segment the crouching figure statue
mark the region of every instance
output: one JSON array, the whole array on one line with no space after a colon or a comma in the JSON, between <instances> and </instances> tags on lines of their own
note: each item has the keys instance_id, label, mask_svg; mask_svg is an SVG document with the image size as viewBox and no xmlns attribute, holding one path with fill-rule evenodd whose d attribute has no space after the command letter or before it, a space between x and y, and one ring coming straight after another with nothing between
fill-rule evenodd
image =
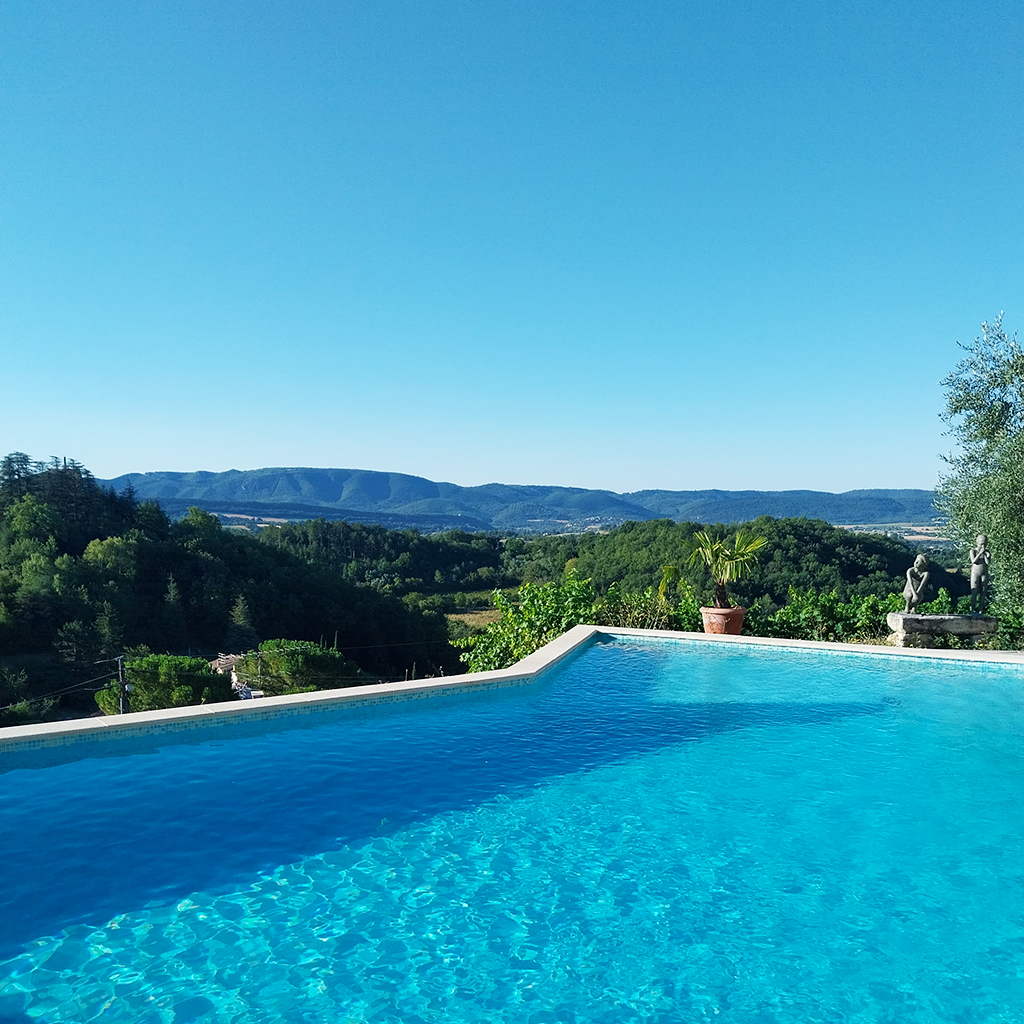
<instances>
[{"instance_id":1,"label":"crouching figure statue","mask_svg":"<svg viewBox=\"0 0 1024 1024\"><path fill-rule=\"evenodd\" d=\"M930 576L928 558L923 554L919 554L916 558L912 567L908 569L906 575L907 581L903 593L905 601L905 614L914 613L921 602Z\"/></svg>"}]
</instances>

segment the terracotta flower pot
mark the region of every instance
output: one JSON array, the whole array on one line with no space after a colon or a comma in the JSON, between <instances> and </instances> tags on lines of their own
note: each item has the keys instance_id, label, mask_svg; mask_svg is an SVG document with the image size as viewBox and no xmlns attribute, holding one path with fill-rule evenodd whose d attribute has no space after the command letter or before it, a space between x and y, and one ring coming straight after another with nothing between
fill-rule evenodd
<instances>
[{"instance_id":1,"label":"terracotta flower pot","mask_svg":"<svg viewBox=\"0 0 1024 1024\"><path fill-rule=\"evenodd\" d=\"M729 608L701 607L701 611L705 633L740 635L746 609L739 606L734 606Z\"/></svg>"}]
</instances>

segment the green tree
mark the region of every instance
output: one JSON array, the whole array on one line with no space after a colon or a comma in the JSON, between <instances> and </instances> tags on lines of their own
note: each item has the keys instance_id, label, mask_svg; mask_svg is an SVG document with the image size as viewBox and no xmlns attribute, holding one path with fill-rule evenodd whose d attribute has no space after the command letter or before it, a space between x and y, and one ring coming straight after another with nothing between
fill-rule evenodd
<instances>
[{"instance_id":1,"label":"green tree","mask_svg":"<svg viewBox=\"0 0 1024 1024\"><path fill-rule=\"evenodd\" d=\"M124 665L127 682L131 685L129 703L132 712L235 700L228 676L215 673L204 659L184 656L150 654L139 657L126 659ZM118 713L120 686L118 679L114 679L94 696L98 705L107 715Z\"/></svg>"},{"instance_id":2,"label":"green tree","mask_svg":"<svg viewBox=\"0 0 1024 1024\"><path fill-rule=\"evenodd\" d=\"M138 541L134 535L112 537L101 540L91 540L86 547L82 557L84 563L93 567L108 580L124 580L130 584L136 573L138 562Z\"/></svg>"},{"instance_id":3,"label":"green tree","mask_svg":"<svg viewBox=\"0 0 1024 1024\"><path fill-rule=\"evenodd\" d=\"M136 528L144 535L154 540L165 541L170 537L170 522L166 514L157 502L151 499L137 504L134 518Z\"/></svg>"},{"instance_id":4,"label":"green tree","mask_svg":"<svg viewBox=\"0 0 1024 1024\"><path fill-rule=\"evenodd\" d=\"M186 645L187 639L185 615L181 600L181 593L173 574L168 574L168 584L164 596L161 612L163 638L167 650L172 653L179 652Z\"/></svg>"},{"instance_id":5,"label":"green tree","mask_svg":"<svg viewBox=\"0 0 1024 1024\"><path fill-rule=\"evenodd\" d=\"M228 626L223 642L225 653L242 653L255 649L259 642L259 638L252 624L248 603L240 594L231 609Z\"/></svg>"},{"instance_id":6,"label":"green tree","mask_svg":"<svg viewBox=\"0 0 1024 1024\"><path fill-rule=\"evenodd\" d=\"M980 532L990 536L992 548L992 585L999 611L1018 613L1024 610L1024 352L1016 337L1005 334L1001 313L993 323L982 322L982 333L964 348L967 355L942 382L946 390L944 418L959 449L946 457L949 469L940 482L939 502L956 536L966 548Z\"/></svg>"},{"instance_id":7,"label":"green tree","mask_svg":"<svg viewBox=\"0 0 1024 1024\"><path fill-rule=\"evenodd\" d=\"M335 649L324 647L314 642L276 639L262 642L257 651L250 651L237 664L235 670L239 679L253 689L261 690L268 696L348 687L376 682L376 678L366 673Z\"/></svg>"},{"instance_id":8,"label":"green tree","mask_svg":"<svg viewBox=\"0 0 1024 1024\"><path fill-rule=\"evenodd\" d=\"M13 452L4 457L0 462L0 508L30 493L32 479L35 467L33 462L27 454L19 452Z\"/></svg>"},{"instance_id":9,"label":"green tree","mask_svg":"<svg viewBox=\"0 0 1024 1024\"><path fill-rule=\"evenodd\" d=\"M66 623L57 630L54 646L63 661L71 665L82 666L95 662L100 652L100 641L93 626L78 619Z\"/></svg>"},{"instance_id":10,"label":"green tree","mask_svg":"<svg viewBox=\"0 0 1024 1024\"><path fill-rule=\"evenodd\" d=\"M109 601L103 601L100 606L96 617L95 628L95 634L97 641L97 649L101 658L117 657L123 650L123 627L117 611Z\"/></svg>"}]
</instances>

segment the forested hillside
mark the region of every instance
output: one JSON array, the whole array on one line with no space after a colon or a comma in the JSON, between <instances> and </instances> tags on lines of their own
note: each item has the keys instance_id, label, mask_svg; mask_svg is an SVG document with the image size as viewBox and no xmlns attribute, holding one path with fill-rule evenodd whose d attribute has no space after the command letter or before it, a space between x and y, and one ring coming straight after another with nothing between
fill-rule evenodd
<instances>
[{"instance_id":1,"label":"forested hillside","mask_svg":"<svg viewBox=\"0 0 1024 1024\"><path fill-rule=\"evenodd\" d=\"M694 531L705 528L701 523L660 520L627 523L607 533L526 537L452 531L426 536L412 530L388 531L380 527L318 520L266 528L261 541L315 564L331 567L352 582L395 594L443 598L428 604L450 610L458 606L456 598L470 592L560 580L570 564L603 595L613 583L628 593L658 586L665 565L675 565L697 593L710 599L712 585L703 570L686 565ZM735 593L741 603L779 606L787 600L789 588L837 593L841 598L871 594L882 596L903 590L905 572L919 550L908 543L877 534L853 533L818 520L758 518L745 524L717 525L715 531L724 534L742 525L768 540L752 576L736 584ZM966 592L966 580L955 572L935 579L956 598Z\"/></svg>"},{"instance_id":2,"label":"forested hillside","mask_svg":"<svg viewBox=\"0 0 1024 1024\"><path fill-rule=\"evenodd\" d=\"M764 515L743 525L769 540L750 579L737 582L733 588L737 602L750 605L760 599L781 605L790 587L823 591L837 590L842 595L886 594L903 589L905 571L917 550L908 544L876 534L859 534L812 519L775 519ZM711 598L711 583L701 568L689 568L685 564L694 530L705 528L699 523L661 519L644 522L629 522L603 535L586 534L570 537L546 537L510 544L519 561L506 570L534 583L557 579L572 558L582 578L592 580L599 593L615 583L632 592L658 585L664 565L676 565L698 593ZM950 587L958 592L964 583L950 574ZM735 529L737 524L717 526L720 534Z\"/></svg>"},{"instance_id":3,"label":"forested hillside","mask_svg":"<svg viewBox=\"0 0 1024 1024\"><path fill-rule=\"evenodd\" d=\"M405 594L419 592L431 594L476 591L516 585L521 581L514 564L512 573L506 572L505 542L499 534L450 531L426 535L414 530L388 530L381 526L317 520L268 527L260 537L268 545L301 558L308 562L330 568L352 583L370 586L385 593Z\"/></svg>"},{"instance_id":4,"label":"forested hillside","mask_svg":"<svg viewBox=\"0 0 1024 1024\"><path fill-rule=\"evenodd\" d=\"M158 652L215 654L243 637L249 639L279 637L336 644L363 669L381 678L401 677L416 665L421 676L457 667L443 619L370 586L359 586L333 569L246 534L222 529L217 519L198 509L173 524L155 501L137 502L130 490L119 495L97 484L85 468L74 462L35 463L17 453L0 464L0 707L52 690L73 687L61 702L65 711L96 709L85 682L105 671L96 664L142 644Z\"/></svg>"},{"instance_id":5,"label":"forested hillside","mask_svg":"<svg viewBox=\"0 0 1024 1024\"><path fill-rule=\"evenodd\" d=\"M503 532L552 533L611 528L624 522L661 518L707 522L734 522L762 516L819 518L837 524L931 523L936 515L933 492L922 490L859 490L838 494L810 491L681 491L647 490L624 494L584 488L494 483L469 487L402 474L348 469L272 468L245 471L129 474L109 482L119 491L130 483L141 497L158 499L171 514L179 514L195 503L212 512L298 519L315 517L375 523L393 528L495 530Z\"/></svg>"},{"instance_id":6,"label":"forested hillside","mask_svg":"<svg viewBox=\"0 0 1024 1024\"><path fill-rule=\"evenodd\" d=\"M790 586L822 592L837 591L842 598L873 593L881 596L902 590L906 570L918 550L906 542L875 534L855 533L837 528L819 520L758 518L745 524L719 525L716 530L723 534L741 525L769 540L752 575L731 587L738 602L743 604L766 603L778 606L785 602ZM553 536L508 542L505 572L533 583L557 579L572 559L581 577L591 579L600 594L615 582L630 592L657 585L665 565L676 565L699 594L710 601L712 584L702 569L685 565L694 531L705 528L701 523L659 520L626 524L604 535ZM966 592L966 582L958 574L944 574L941 583L956 597Z\"/></svg>"}]
</instances>

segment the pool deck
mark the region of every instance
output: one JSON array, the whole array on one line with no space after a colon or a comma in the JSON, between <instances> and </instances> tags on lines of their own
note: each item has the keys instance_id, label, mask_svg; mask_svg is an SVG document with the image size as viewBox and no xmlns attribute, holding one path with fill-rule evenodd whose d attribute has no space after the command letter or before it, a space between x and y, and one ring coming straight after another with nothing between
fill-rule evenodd
<instances>
[{"instance_id":1,"label":"pool deck","mask_svg":"<svg viewBox=\"0 0 1024 1024\"><path fill-rule=\"evenodd\" d=\"M268 719L309 713L329 707L361 706L529 684L566 659L584 650L599 638L644 638L852 653L861 655L902 658L919 658L1024 665L1024 652L940 650L823 642L640 629L626 629L579 625L508 669L412 681L377 684L251 700L245 700L109 716L0 728L0 753L67 745L106 737L149 736L162 732L178 733L198 729L213 722Z\"/></svg>"}]
</instances>

